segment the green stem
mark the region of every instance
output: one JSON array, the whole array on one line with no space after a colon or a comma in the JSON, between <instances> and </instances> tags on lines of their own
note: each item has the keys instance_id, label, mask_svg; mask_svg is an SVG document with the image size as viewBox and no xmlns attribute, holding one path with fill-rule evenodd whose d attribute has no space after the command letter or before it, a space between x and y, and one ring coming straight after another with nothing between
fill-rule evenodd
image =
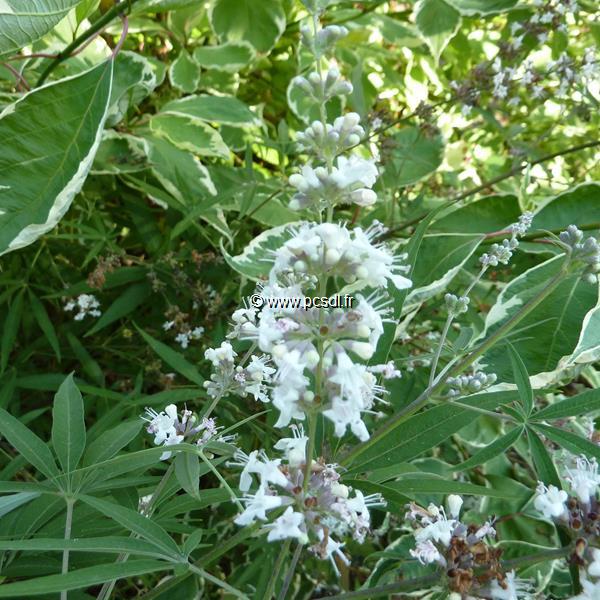
<instances>
[{"instance_id":1,"label":"green stem","mask_svg":"<svg viewBox=\"0 0 600 600\"><path fill-rule=\"evenodd\" d=\"M305 469L303 483L303 491L306 492L308 488L311 476L312 462L315 447L316 437L317 416L313 411L308 414L309 425L307 451L306 449Z\"/></svg>"},{"instance_id":2,"label":"green stem","mask_svg":"<svg viewBox=\"0 0 600 600\"><path fill-rule=\"evenodd\" d=\"M196 574L201 577L213 583L217 586L223 589L238 598L248 599L248 596L221 580L202 569L197 567L193 564L189 564L189 569Z\"/></svg>"},{"instance_id":3,"label":"green stem","mask_svg":"<svg viewBox=\"0 0 600 600\"><path fill-rule=\"evenodd\" d=\"M571 257L567 257L560 270L540 293L525 304L520 311L511 317L477 348L469 354L453 368L440 377L411 403L404 407L389 419L386 424L379 428L369 440L355 447L342 458L341 464L347 464L353 459L372 446L380 439L398 426L425 405L430 398L443 388L447 379L461 373L505 336L533 310L554 291L563 280L568 271Z\"/></svg>"},{"instance_id":4,"label":"green stem","mask_svg":"<svg viewBox=\"0 0 600 600\"><path fill-rule=\"evenodd\" d=\"M226 490L230 496L232 500L240 511L243 511L244 509L238 498L226 481L223 477L211 462L207 459L202 450L198 450L198 454L202 461L204 462Z\"/></svg>"},{"instance_id":5,"label":"green stem","mask_svg":"<svg viewBox=\"0 0 600 600\"><path fill-rule=\"evenodd\" d=\"M285 578L280 591L278 595L277 600L285 600L286 595L290 585L299 559L302 552L303 545L299 543L297 545Z\"/></svg>"},{"instance_id":6,"label":"green stem","mask_svg":"<svg viewBox=\"0 0 600 600\"><path fill-rule=\"evenodd\" d=\"M267 587L262 597L262 600L270 600L273 596L280 572L287 557L288 556L291 543L291 538L287 538L282 545L279 555L275 564L270 578L268 582Z\"/></svg>"},{"instance_id":7,"label":"green stem","mask_svg":"<svg viewBox=\"0 0 600 600\"><path fill-rule=\"evenodd\" d=\"M127 2L121 2L117 3L102 16L97 20L84 32L80 35L53 59L40 76L37 82L37 87L41 86L46 80L50 74L57 66L70 57L72 53L89 39L100 31L114 19L126 12L134 4L140 0L130 0Z\"/></svg>"},{"instance_id":8,"label":"green stem","mask_svg":"<svg viewBox=\"0 0 600 600\"><path fill-rule=\"evenodd\" d=\"M64 537L65 540L69 540L71 536L74 500L72 498L68 498L66 502L67 504L67 509L65 522ZM67 574L69 569L69 550L65 548L63 551L61 574ZM61 600L67 600L68 591L62 591L60 595Z\"/></svg>"}]
</instances>

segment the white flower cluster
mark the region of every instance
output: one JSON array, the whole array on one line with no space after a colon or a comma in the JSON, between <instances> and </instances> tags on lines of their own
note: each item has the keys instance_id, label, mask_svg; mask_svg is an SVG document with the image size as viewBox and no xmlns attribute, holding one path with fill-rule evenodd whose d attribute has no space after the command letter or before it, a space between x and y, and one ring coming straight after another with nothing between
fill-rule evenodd
<instances>
[{"instance_id":1,"label":"white flower cluster","mask_svg":"<svg viewBox=\"0 0 600 600\"><path fill-rule=\"evenodd\" d=\"M497 378L496 374L492 373L487 374L480 371L473 374L465 375L461 375L457 377L449 377L446 382L449 387L448 396L451 397L462 396L479 392L494 384L496 382Z\"/></svg>"},{"instance_id":2,"label":"white flower cluster","mask_svg":"<svg viewBox=\"0 0 600 600\"><path fill-rule=\"evenodd\" d=\"M303 166L300 173L291 175L289 180L291 185L298 190L290 202L290 208L295 210L315 206L320 208L338 204L356 204L360 206L369 206L375 203L377 199L376 193L371 189L377 178L377 169L373 160L368 160L352 155L348 158L340 155L337 160L337 166L333 166L330 170L322 166L314 168L308 165Z\"/></svg>"},{"instance_id":3,"label":"white flower cluster","mask_svg":"<svg viewBox=\"0 0 600 600\"><path fill-rule=\"evenodd\" d=\"M219 436L219 428L213 418L204 418L197 424L197 417L190 411L185 409L179 414L176 405L170 403L163 411L158 412L150 408L145 408L145 416L140 417L148 423L146 429L148 433L154 436L154 445L168 447L187 441L202 447L209 442L219 440L228 444L234 438L230 436ZM168 450L161 455L160 460L168 460L173 453Z\"/></svg>"},{"instance_id":4,"label":"white flower cluster","mask_svg":"<svg viewBox=\"0 0 600 600\"><path fill-rule=\"evenodd\" d=\"M335 119L334 124L324 124L320 121L315 121L302 132L297 133L297 142L303 149L310 151L323 160L329 157L333 157L358 144L365 135L364 129L360 125L360 117L357 113L351 112ZM294 185L291 177L290 181Z\"/></svg>"},{"instance_id":5,"label":"white flower cluster","mask_svg":"<svg viewBox=\"0 0 600 600\"><path fill-rule=\"evenodd\" d=\"M600 243L593 237L584 238L584 233L574 225L570 225L567 229L559 234L559 239L571 249L571 255L574 260L586 264L585 274L591 283L595 283L598 277L597 274L600 273Z\"/></svg>"},{"instance_id":6,"label":"white flower cluster","mask_svg":"<svg viewBox=\"0 0 600 600\"><path fill-rule=\"evenodd\" d=\"M187 349L192 340L197 340L201 338L205 330L203 326L198 326L192 329L188 328L178 332L175 337L175 341L178 342L183 349ZM163 323L163 331L170 331L175 325L175 321L171 320Z\"/></svg>"},{"instance_id":7,"label":"white flower cluster","mask_svg":"<svg viewBox=\"0 0 600 600\"><path fill-rule=\"evenodd\" d=\"M423 565L435 564L441 566L449 573L455 571L460 572L463 576L457 584L462 593L456 597L465 598L475 598L474 592L492 600L523 600L530 597L527 591L530 587L528 582L518 579L514 572L502 573L499 560L501 552L488 545L490 539L495 538L496 532L491 521L485 522L482 526L467 525L461 522L459 518L464 499L454 494L447 497L446 508L432 504L425 509L411 502L406 516L413 528L416 543L415 548L410 550L410 554ZM491 580L479 579L474 576L477 569L484 569L493 574ZM451 599L456 594L450 594Z\"/></svg>"},{"instance_id":8,"label":"white flower cluster","mask_svg":"<svg viewBox=\"0 0 600 600\"><path fill-rule=\"evenodd\" d=\"M97 317L101 316L101 311L99 310L100 304L94 295L90 294L80 294L77 298L69 300L64 304L63 311L68 312L77 311L74 317L74 320L79 321L83 320L86 316Z\"/></svg>"},{"instance_id":9,"label":"white flower cluster","mask_svg":"<svg viewBox=\"0 0 600 600\"><path fill-rule=\"evenodd\" d=\"M250 357L250 362L247 366L235 365L235 359L237 355L229 342L223 342L219 348L210 348L205 351L205 358L212 363L213 369L210 380L205 382L204 386L211 397L216 398L228 393L244 397L251 395L257 400L268 403L268 385L272 380L275 369L269 366L269 359L265 356L258 357L254 355ZM234 318L241 320L246 310L241 309L234 313ZM249 309L250 317L256 311Z\"/></svg>"},{"instance_id":10,"label":"white flower cluster","mask_svg":"<svg viewBox=\"0 0 600 600\"><path fill-rule=\"evenodd\" d=\"M302 544L311 544L309 550L322 559L329 559L337 573L334 554L348 565L348 560L341 550L344 545L332 537L350 535L361 544L370 528L370 507L385 505L379 494L367 496L340 483L336 465L325 464L318 461L311 464L309 482L304 481L306 468L305 461L306 446L308 439L301 428L292 427L293 437L280 439L275 448L284 452L284 459L269 459L265 452L256 450L247 455L239 450L234 456L236 461L230 464L242 467L239 487L246 495L241 499L246 508L234 521L243 527L258 521L265 521L264 531L268 531L267 541L272 541L293 538ZM253 494L247 493L252 486L254 474L259 478L259 486ZM284 511L274 518L266 513L285 507Z\"/></svg>"},{"instance_id":11,"label":"white flower cluster","mask_svg":"<svg viewBox=\"0 0 600 600\"><path fill-rule=\"evenodd\" d=\"M600 475L596 458L589 459L583 455L576 458L573 465L565 467L563 478L567 483L571 494L552 485L548 486L541 482L537 486L534 506L545 518L554 520L571 530L578 539L583 541L579 562L587 563L585 569L581 569L581 584L583 592L571 600L595 600L600 597L600 549L591 545L600 543L599 495L600 489Z\"/></svg>"},{"instance_id":12,"label":"white flower cluster","mask_svg":"<svg viewBox=\"0 0 600 600\"><path fill-rule=\"evenodd\" d=\"M519 218L518 222L510 226L509 230L512 234L510 239L505 239L499 244L495 243L491 245L489 252L482 255L479 261L483 267L496 266L500 264L508 265L514 250L518 247L519 243L518 238L524 236L531 225L533 218L533 214L529 212L525 212Z\"/></svg>"}]
</instances>

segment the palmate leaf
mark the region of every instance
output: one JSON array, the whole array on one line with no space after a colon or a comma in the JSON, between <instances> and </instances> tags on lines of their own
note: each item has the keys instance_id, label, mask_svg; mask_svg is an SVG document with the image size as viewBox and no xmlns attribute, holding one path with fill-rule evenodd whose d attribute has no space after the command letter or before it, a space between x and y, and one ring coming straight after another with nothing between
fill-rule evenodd
<instances>
[{"instance_id":1,"label":"palmate leaf","mask_svg":"<svg viewBox=\"0 0 600 600\"><path fill-rule=\"evenodd\" d=\"M16 52L40 38L55 27L80 0L0 0L0 56L12 52Z\"/></svg>"},{"instance_id":2,"label":"palmate leaf","mask_svg":"<svg viewBox=\"0 0 600 600\"><path fill-rule=\"evenodd\" d=\"M7 106L0 115L0 135L3 145L0 162L0 255L28 245L55 226L68 209L74 197L80 190L87 176L100 143L109 103L112 77L112 61L107 61L83 73L45 85L26 94L14 103Z\"/></svg>"}]
</instances>

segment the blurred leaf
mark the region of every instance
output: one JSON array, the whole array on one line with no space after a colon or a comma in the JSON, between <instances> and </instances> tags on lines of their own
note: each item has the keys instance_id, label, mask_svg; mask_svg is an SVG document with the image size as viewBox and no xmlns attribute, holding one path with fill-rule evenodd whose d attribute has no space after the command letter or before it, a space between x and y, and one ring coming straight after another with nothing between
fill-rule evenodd
<instances>
[{"instance_id":1,"label":"blurred leaf","mask_svg":"<svg viewBox=\"0 0 600 600\"><path fill-rule=\"evenodd\" d=\"M461 18L459 13L447 3L443 0L419 0L415 6L415 21L417 28L425 40L431 51L437 63L441 54L448 43L456 33L461 23Z\"/></svg>"},{"instance_id":2,"label":"blurred leaf","mask_svg":"<svg viewBox=\"0 0 600 600\"><path fill-rule=\"evenodd\" d=\"M185 115L206 121L234 126L242 126L254 124L257 120L256 116L249 110L248 106L238 99L232 96L222 96L192 95L181 99L170 101L162 107L162 112Z\"/></svg>"},{"instance_id":3,"label":"blurred leaf","mask_svg":"<svg viewBox=\"0 0 600 600\"><path fill-rule=\"evenodd\" d=\"M193 56L196 62L204 68L236 73L253 61L256 55L256 52L252 45L245 41L241 40L220 45L212 46L201 46L194 49Z\"/></svg>"},{"instance_id":4,"label":"blurred leaf","mask_svg":"<svg viewBox=\"0 0 600 600\"><path fill-rule=\"evenodd\" d=\"M267 2L257 3L252 0L215 0L211 7L209 14L211 27L221 41L235 41L244 40L248 42L260 52L266 53L271 49L285 30L286 22L285 15L280 0L271 0Z\"/></svg>"},{"instance_id":5,"label":"blurred leaf","mask_svg":"<svg viewBox=\"0 0 600 600\"><path fill-rule=\"evenodd\" d=\"M6 313L0 346L0 374L4 372L8 364L11 352L13 348L21 322L23 307L24 291L20 290L13 299L9 309Z\"/></svg>"},{"instance_id":6,"label":"blurred leaf","mask_svg":"<svg viewBox=\"0 0 600 600\"><path fill-rule=\"evenodd\" d=\"M198 87L200 80L200 67L184 48L175 60L171 65L169 69L169 77L173 87L185 93L193 93Z\"/></svg>"},{"instance_id":7,"label":"blurred leaf","mask_svg":"<svg viewBox=\"0 0 600 600\"><path fill-rule=\"evenodd\" d=\"M29 292L29 301L32 312L38 324L42 330L46 338L53 350L59 362L61 361L61 355L59 342L56 333L55 329L42 302L38 299L30 289Z\"/></svg>"}]
</instances>

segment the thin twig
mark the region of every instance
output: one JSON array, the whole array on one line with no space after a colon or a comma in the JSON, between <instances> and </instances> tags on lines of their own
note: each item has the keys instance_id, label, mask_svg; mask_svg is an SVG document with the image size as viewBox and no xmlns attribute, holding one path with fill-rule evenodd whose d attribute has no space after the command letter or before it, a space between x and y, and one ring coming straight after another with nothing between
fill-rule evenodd
<instances>
[{"instance_id":1,"label":"thin twig","mask_svg":"<svg viewBox=\"0 0 600 600\"><path fill-rule=\"evenodd\" d=\"M20 86L24 88L28 91L31 89L27 81L21 73L13 67L7 63L3 62L0 65L4 67L13 74L17 81L17 88Z\"/></svg>"}]
</instances>

